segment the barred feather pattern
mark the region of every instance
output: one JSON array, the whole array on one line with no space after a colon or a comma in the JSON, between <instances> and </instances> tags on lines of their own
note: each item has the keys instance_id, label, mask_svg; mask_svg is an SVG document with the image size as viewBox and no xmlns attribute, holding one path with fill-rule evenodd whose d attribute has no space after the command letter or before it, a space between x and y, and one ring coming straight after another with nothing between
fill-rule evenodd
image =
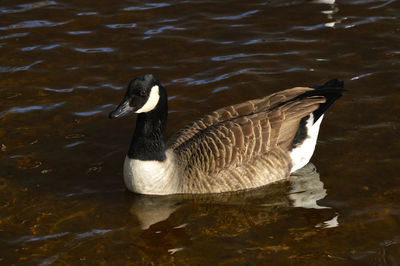
<instances>
[{"instance_id":1,"label":"barred feather pattern","mask_svg":"<svg viewBox=\"0 0 400 266\"><path fill-rule=\"evenodd\" d=\"M183 178L179 189L180 193L213 193L247 189L262 186L288 177L292 166L289 154L293 140L299 126L301 118L316 110L325 100L323 96L318 96L292 101L296 96L313 89L305 87L297 87L292 89L279 92L263 98L249 101L219 109L193 122L185 127L170 139L167 144L168 149L172 150L177 160L180 174Z\"/></svg>"}]
</instances>

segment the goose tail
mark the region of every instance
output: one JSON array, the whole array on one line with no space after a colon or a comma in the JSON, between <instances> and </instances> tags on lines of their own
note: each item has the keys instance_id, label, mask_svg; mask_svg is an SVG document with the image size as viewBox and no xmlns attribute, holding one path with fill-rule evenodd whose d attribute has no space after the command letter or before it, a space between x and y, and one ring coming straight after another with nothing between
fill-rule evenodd
<instances>
[{"instance_id":1,"label":"goose tail","mask_svg":"<svg viewBox=\"0 0 400 266\"><path fill-rule=\"evenodd\" d=\"M310 114L302 118L300 121L299 127L294 138L290 155L292 162L292 166L291 173L301 168L307 164L311 158L314 151L319 131L320 125L322 121L323 115L328 108L338 99L340 98L345 90L343 81L339 81L338 79L333 79L321 85L312 86L313 90L308 91L297 96L296 99L302 99L317 96L323 96L326 100L325 102L320 104L319 108L314 111Z\"/></svg>"},{"instance_id":2,"label":"goose tail","mask_svg":"<svg viewBox=\"0 0 400 266\"><path fill-rule=\"evenodd\" d=\"M312 86L310 87L316 89L308 93L317 96L323 96L326 98L326 102L322 104L321 104L319 108L313 112L314 118L314 122L318 121L318 120L333 103L342 96L343 92L347 91L344 87L344 82L339 80L335 78L336 79L332 79L325 83L321 85ZM308 97L312 95L310 95L305 96Z\"/></svg>"}]
</instances>

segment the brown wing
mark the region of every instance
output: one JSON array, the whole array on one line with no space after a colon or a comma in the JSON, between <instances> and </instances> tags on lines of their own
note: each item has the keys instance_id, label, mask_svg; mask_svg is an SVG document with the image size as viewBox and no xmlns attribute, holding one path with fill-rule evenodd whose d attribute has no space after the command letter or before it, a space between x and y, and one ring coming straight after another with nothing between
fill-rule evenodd
<instances>
[{"instance_id":1,"label":"brown wing","mask_svg":"<svg viewBox=\"0 0 400 266\"><path fill-rule=\"evenodd\" d=\"M239 116L218 123L210 124L212 120L198 120L197 124L205 128L192 135L188 140L177 147L174 151L180 158L180 162L185 162L184 171L187 171L184 176L199 177L206 174L211 176L228 167L234 167L247 162L252 159L276 149L287 151L291 148L292 143L302 117L306 116L318 108L320 103L325 102L325 98L321 96L314 97L288 102L257 113Z\"/></svg>"},{"instance_id":2,"label":"brown wing","mask_svg":"<svg viewBox=\"0 0 400 266\"><path fill-rule=\"evenodd\" d=\"M275 93L260 99L256 99L230 106L221 108L199 119L194 121L186 126L175 134L168 140L167 145L168 148L175 149L193 137L198 133L205 130L209 127L211 127L223 122L233 120L240 117L267 111L274 108L276 105L289 100L305 92L314 89L305 87L298 87L286 90Z\"/></svg>"}]
</instances>

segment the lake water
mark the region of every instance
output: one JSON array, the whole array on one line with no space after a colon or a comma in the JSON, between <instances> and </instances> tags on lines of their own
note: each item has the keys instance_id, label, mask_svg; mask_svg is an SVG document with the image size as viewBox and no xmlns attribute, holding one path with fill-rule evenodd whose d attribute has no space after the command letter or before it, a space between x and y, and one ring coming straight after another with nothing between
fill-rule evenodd
<instances>
[{"instance_id":1,"label":"lake water","mask_svg":"<svg viewBox=\"0 0 400 266\"><path fill-rule=\"evenodd\" d=\"M2 0L0 7L0 265L89 265L108 264L121 265L146 264L233 265L237 264L302 265L400 265L400 2L396 0L323 1L174 1L150 2L129 0L103 1L20 1ZM168 137L189 122L220 107L267 95L286 88L318 84L335 77L343 80L348 91L326 114L311 165L289 180L247 192L197 197L155 197L136 195L125 190L122 177L122 165L135 124L135 116L110 121L106 116L121 100L129 80L145 73L154 73L168 89L169 101Z\"/></svg>"}]
</instances>

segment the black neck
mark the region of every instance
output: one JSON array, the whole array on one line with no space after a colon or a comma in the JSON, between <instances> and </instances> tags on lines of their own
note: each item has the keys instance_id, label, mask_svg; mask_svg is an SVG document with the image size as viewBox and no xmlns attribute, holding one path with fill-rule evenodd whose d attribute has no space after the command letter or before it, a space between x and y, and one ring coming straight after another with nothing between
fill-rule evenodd
<instances>
[{"instance_id":1,"label":"black neck","mask_svg":"<svg viewBox=\"0 0 400 266\"><path fill-rule=\"evenodd\" d=\"M132 159L164 161L166 157L165 154L165 143L164 139L167 120L168 110L166 95L160 95L160 101L154 110L147 113L142 113L138 114L135 131L130 146L128 153L128 157Z\"/></svg>"}]
</instances>

